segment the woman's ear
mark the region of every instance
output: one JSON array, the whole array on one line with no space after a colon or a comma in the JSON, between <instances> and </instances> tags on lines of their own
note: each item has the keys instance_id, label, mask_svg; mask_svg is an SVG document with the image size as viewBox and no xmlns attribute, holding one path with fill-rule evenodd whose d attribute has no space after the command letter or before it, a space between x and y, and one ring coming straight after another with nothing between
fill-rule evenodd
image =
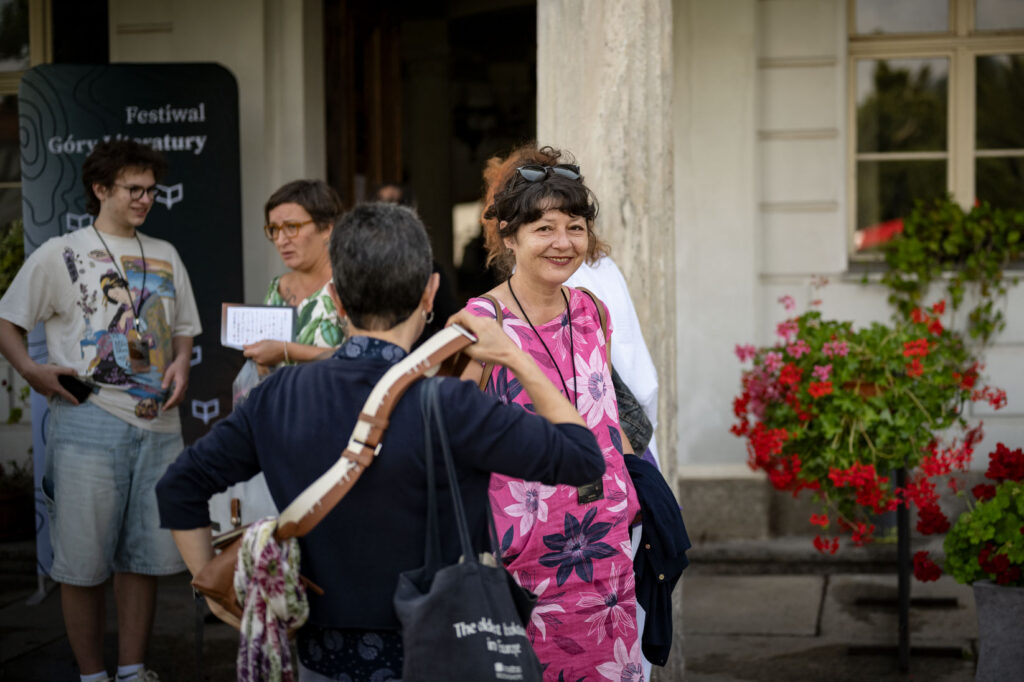
<instances>
[{"instance_id":1,"label":"woman's ear","mask_svg":"<svg viewBox=\"0 0 1024 682\"><path fill-rule=\"evenodd\" d=\"M328 282L328 292L337 310L339 318L342 318L347 316L344 306L339 297L332 279L332 281Z\"/></svg>"},{"instance_id":2,"label":"woman's ear","mask_svg":"<svg viewBox=\"0 0 1024 682\"><path fill-rule=\"evenodd\" d=\"M428 312L432 310L433 308L434 299L439 288L440 275L437 273L432 273L429 278L421 299L421 304L424 311Z\"/></svg>"},{"instance_id":3,"label":"woman's ear","mask_svg":"<svg viewBox=\"0 0 1024 682\"><path fill-rule=\"evenodd\" d=\"M514 234L509 236L502 239L504 245L506 249L512 250L513 245L515 242ZM499 226L499 230L503 230L508 225L508 221L501 221Z\"/></svg>"}]
</instances>

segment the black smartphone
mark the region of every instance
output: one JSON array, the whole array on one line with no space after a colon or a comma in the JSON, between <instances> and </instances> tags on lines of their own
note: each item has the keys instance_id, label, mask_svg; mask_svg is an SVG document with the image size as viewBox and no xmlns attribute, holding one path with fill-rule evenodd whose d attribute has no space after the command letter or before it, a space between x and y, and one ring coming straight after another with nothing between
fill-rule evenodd
<instances>
[{"instance_id":1,"label":"black smartphone","mask_svg":"<svg viewBox=\"0 0 1024 682\"><path fill-rule=\"evenodd\" d=\"M80 404L85 402L94 390L87 384L73 375L61 374L57 376L59 384L73 395Z\"/></svg>"}]
</instances>

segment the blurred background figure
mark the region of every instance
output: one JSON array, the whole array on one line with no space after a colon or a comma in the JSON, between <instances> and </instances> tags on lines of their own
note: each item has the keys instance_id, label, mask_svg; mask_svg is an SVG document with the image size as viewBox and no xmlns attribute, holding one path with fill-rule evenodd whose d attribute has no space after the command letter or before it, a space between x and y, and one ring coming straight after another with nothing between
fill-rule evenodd
<instances>
[{"instance_id":1,"label":"blurred background figure","mask_svg":"<svg viewBox=\"0 0 1024 682\"><path fill-rule=\"evenodd\" d=\"M295 307L297 312L295 341L262 340L244 347L244 355L258 365L259 373L248 371L252 365L244 366L233 386L234 406L243 400L259 379L281 364L295 364L311 361L339 346L345 337L344 327L327 287L332 277L328 246L334 224L343 212L342 202L335 190L321 180L296 180L286 184L273 193L266 203L264 234L274 245L289 271L272 279L263 302L267 305ZM214 495L210 501L210 514L218 532L225 532L236 526L278 513L261 472L251 479L234 485L224 492Z\"/></svg>"},{"instance_id":2,"label":"blurred background figure","mask_svg":"<svg viewBox=\"0 0 1024 682\"><path fill-rule=\"evenodd\" d=\"M433 262L433 272L439 275L440 281L438 291L435 297L433 314L425 327L421 336L414 344L414 348L438 331L444 327L446 321L462 307L464 301L459 301L454 294L450 280L436 259ZM379 186L373 195L377 201L402 205L416 210L414 190L407 185L389 182Z\"/></svg>"},{"instance_id":3,"label":"blurred background figure","mask_svg":"<svg viewBox=\"0 0 1024 682\"><path fill-rule=\"evenodd\" d=\"M295 342L262 340L245 347L244 354L265 369L279 365L307 362L340 345L344 337L344 329L327 289L332 276L327 248L334 223L343 211L342 203L336 191L321 180L296 180L286 184L272 194L265 206L265 235L275 246L288 272L272 279L264 300L267 305L295 307L297 312Z\"/></svg>"}]
</instances>

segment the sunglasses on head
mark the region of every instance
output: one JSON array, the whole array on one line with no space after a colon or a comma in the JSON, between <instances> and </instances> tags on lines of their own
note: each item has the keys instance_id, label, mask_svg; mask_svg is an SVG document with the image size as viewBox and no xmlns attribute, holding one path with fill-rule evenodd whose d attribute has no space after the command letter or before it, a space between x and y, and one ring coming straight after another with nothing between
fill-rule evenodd
<instances>
[{"instance_id":1,"label":"sunglasses on head","mask_svg":"<svg viewBox=\"0 0 1024 682\"><path fill-rule=\"evenodd\" d=\"M518 177L530 183L534 183L541 182L551 175L558 175L574 181L580 180L581 175L579 166L574 164L559 164L552 166L547 166L535 164L521 166L516 168L516 173Z\"/></svg>"}]
</instances>

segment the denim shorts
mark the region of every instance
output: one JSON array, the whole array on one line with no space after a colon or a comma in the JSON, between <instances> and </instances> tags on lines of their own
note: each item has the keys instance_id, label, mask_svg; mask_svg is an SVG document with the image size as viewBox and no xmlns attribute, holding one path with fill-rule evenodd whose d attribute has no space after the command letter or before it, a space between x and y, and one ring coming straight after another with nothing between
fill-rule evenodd
<instances>
[{"instance_id":1,"label":"denim shorts","mask_svg":"<svg viewBox=\"0 0 1024 682\"><path fill-rule=\"evenodd\" d=\"M49 402L50 416L47 427L46 464L43 486L50 518L50 532L54 558L50 575L57 582L81 586L101 585L114 571L157 576L181 572L185 566L168 530L160 528L155 491L156 484L170 464L184 448L180 433L160 433L138 428L87 402L77 407L59 398Z\"/></svg>"}]
</instances>

